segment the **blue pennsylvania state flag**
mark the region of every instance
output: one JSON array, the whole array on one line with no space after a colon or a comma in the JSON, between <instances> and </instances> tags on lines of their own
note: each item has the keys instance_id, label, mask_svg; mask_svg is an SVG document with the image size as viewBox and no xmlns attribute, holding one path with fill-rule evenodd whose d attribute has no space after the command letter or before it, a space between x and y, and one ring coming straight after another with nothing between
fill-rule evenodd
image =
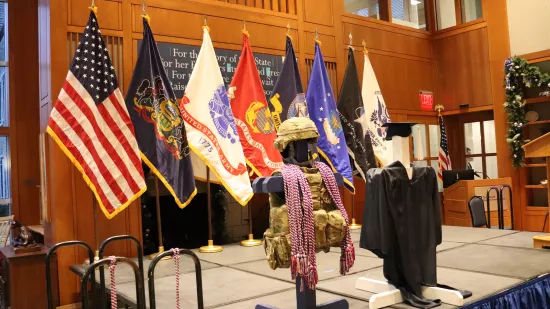
<instances>
[{"instance_id":1,"label":"blue pennsylvania state flag","mask_svg":"<svg viewBox=\"0 0 550 309\"><path fill-rule=\"evenodd\" d=\"M349 159L345 137L338 110L337 111L334 95L326 69L320 47L316 42L315 56L308 87L306 97L310 119L315 122L320 135L317 145L319 152L335 172L342 174L347 188L353 193L355 192L353 184L352 168Z\"/></svg>"},{"instance_id":2,"label":"blue pennsylvania state flag","mask_svg":"<svg viewBox=\"0 0 550 309\"><path fill-rule=\"evenodd\" d=\"M137 61L126 99L126 105L133 123L142 159L159 179L173 196L179 207L184 208L196 194L196 190L188 142L185 127L177 101L169 80L163 66L152 32L146 19L143 19L144 34Z\"/></svg>"},{"instance_id":3,"label":"blue pennsylvania state flag","mask_svg":"<svg viewBox=\"0 0 550 309\"><path fill-rule=\"evenodd\" d=\"M308 111L299 70L291 38L287 35L286 44L286 54L282 69L274 87L270 101L271 116L278 131L280 124L289 118L296 117L308 117Z\"/></svg>"}]
</instances>

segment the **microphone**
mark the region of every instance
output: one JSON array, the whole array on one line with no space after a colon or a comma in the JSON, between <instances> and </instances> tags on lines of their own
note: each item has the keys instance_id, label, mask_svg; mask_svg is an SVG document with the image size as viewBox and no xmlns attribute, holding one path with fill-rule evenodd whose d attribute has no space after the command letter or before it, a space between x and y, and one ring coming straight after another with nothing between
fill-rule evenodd
<instances>
[{"instance_id":1,"label":"microphone","mask_svg":"<svg viewBox=\"0 0 550 309\"><path fill-rule=\"evenodd\" d=\"M482 172L474 171L474 175L480 178L485 179L491 179L488 175ZM482 176L479 175L481 174ZM482 177L483 176L485 177Z\"/></svg>"}]
</instances>

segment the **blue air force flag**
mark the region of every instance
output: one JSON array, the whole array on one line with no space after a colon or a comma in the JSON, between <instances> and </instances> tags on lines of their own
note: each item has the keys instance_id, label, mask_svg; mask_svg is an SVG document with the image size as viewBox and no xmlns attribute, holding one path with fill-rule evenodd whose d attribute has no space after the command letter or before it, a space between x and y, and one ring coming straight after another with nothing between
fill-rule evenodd
<instances>
[{"instance_id":1,"label":"blue air force flag","mask_svg":"<svg viewBox=\"0 0 550 309\"><path fill-rule=\"evenodd\" d=\"M293 117L308 117L308 111L299 70L291 38L287 36L286 43L286 54L282 69L274 87L270 101L271 115L277 130L282 122Z\"/></svg>"},{"instance_id":2,"label":"blue air force flag","mask_svg":"<svg viewBox=\"0 0 550 309\"><path fill-rule=\"evenodd\" d=\"M155 41L147 20L143 18L144 35L135 69L125 101L134 127L141 154L142 159L165 186L168 191L173 195L178 206L182 208L186 206L196 194L196 190L190 154L190 149L188 144L184 122L181 115L177 100L163 66Z\"/></svg>"},{"instance_id":3,"label":"blue air force flag","mask_svg":"<svg viewBox=\"0 0 550 309\"><path fill-rule=\"evenodd\" d=\"M320 46L316 43L315 57L307 91L306 98L308 105L309 116L315 123L319 132L320 136L317 144L319 152L335 172L342 174L347 188L354 193L352 170L349 159L345 137L338 110L337 110L334 96L321 52Z\"/></svg>"}]
</instances>

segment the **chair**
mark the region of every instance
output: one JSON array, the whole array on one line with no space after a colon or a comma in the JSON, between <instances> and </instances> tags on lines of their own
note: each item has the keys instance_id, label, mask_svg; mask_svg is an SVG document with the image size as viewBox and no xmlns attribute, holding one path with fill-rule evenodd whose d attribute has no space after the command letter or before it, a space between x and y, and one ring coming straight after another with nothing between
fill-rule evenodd
<instances>
[{"instance_id":1,"label":"chair","mask_svg":"<svg viewBox=\"0 0 550 309\"><path fill-rule=\"evenodd\" d=\"M472 226L475 227L482 227L487 226L487 219L485 215L485 208L483 198L480 196L473 196L469 201L469 206L472 222Z\"/></svg>"},{"instance_id":2,"label":"chair","mask_svg":"<svg viewBox=\"0 0 550 309\"><path fill-rule=\"evenodd\" d=\"M166 257L174 257L174 250L180 255L184 255L189 257L193 260L195 267L195 275L197 294L197 309L204 309L201 266L200 261L196 254L189 250L185 249L173 249L161 253L154 258L149 265L148 272L148 277L149 299L150 303L149 305L149 309L156 309L155 282L155 269L158 262L162 260ZM176 268L176 286L178 291L176 295L176 307L180 309L179 302L179 274L178 272L179 268Z\"/></svg>"},{"instance_id":3,"label":"chair","mask_svg":"<svg viewBox=\"0 0 550 309\"><path fill-rule=\"evenodd\" d=\"M12 216L0 217L0 245L1 247L5 247L9 238L10 230L10 226L11 222L14 218L13 214Z\"/></svg>"}]
</instances>

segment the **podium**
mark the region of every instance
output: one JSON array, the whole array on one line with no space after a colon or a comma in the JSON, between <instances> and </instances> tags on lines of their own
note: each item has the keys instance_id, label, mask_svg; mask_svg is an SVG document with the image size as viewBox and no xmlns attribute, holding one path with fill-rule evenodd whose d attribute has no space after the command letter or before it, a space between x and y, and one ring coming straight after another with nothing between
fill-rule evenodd
<instances>
[{"instance_id":1,"label":"podium","mask_svg":"<svg viewBox=\"0 0 550 309\"><path fill-rule=\"evenodd\" d=\"M509 178L488 179L478 180L462 180L445 189L443 193L444 200L443 209L443 221L445 225L457 226L472 227L472 222L469 207L469 200L474 196L480 196L484 199L485 209L487 213L487 192L491 187L495 187L499 188L504 185L511 185L513 181ZM498 228L498 203L497 190L491 190L490 197L491 227ZM511 226L511 222L510 199L508 190L504 190L503 199L504 226Z\"/></svg>"}]
</instances>

